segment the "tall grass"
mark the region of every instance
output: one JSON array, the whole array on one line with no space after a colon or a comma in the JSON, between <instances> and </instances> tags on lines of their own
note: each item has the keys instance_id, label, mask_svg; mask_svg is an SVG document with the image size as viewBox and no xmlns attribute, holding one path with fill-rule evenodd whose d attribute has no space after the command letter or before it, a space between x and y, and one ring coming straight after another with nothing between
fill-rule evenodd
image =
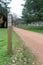
<instances>
[{"instance_id":1,"label":"tall grass","mask_svg":"<svg viewBox=\"0 0 43 65\"><path fill-rule=\"evenodd\" d=\"M43 26L27 26L24 25L20 26L16 26L23 29L32 31L40 33L43 33Z\"/></svg>"}]
</instances>

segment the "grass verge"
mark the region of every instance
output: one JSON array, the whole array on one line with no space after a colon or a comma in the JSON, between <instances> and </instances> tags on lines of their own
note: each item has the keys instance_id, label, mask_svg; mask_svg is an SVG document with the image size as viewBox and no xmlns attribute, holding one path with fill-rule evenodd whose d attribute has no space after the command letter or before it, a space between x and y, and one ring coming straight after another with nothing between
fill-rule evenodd
<instances>
[{"instance_id":1,"label":"grass verge","mask_svg":"<svg viewBox=\"0 0 43 65\"><path fill-rule=\"evenodd\" d=\"M43 33L43 26L27 26L21 25L23 26L16 26L23 29L32 31L40 33Z\"/></svg>"},{"instance_id":2,"label":"grass verge","mask_svg":"<svg viewBox=\"0 0 43 65\"><path fill-rule=\"evenodd\" d=\"M9 54L7 50L8 43L7 39L8 41L8 38L7 29L0 29L0 65L37 65L36 61L36 57L24 46L22 41L18 35L13 31L12 34L12 50L14 52Z\"/></svg>"}]
</instances>

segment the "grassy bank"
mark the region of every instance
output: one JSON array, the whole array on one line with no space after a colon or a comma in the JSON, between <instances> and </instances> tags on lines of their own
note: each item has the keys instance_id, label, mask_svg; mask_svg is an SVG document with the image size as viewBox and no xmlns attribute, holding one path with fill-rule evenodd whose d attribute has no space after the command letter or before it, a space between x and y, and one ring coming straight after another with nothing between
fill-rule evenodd
<instances>
[{"instance_id":1,"label":"grassy bank","mask_svg":"<svg viewBox=\"0 0 43 65\"><path fill-rule=\"evenodd\" d=\"M12 36L12 51L14 52L9 54L7 50L8 42L8 33L7 35L8 30L6 29L0 29L0 65L36 65L37 64L35 56L24 46L22 41L18 35L13 31Z\"/></svg>"},{"instance_id":2,"label":"grassy bank","mask_svg":"<svg viewBox=\"0 0 43 65\"><path fill-rule=\"evenodd\" d=\"M18 27L23 29L32 31L36 32L43 33L43 26L27 26L21 25L23 26L18 26Z\"/></svg>"}]
</instances>

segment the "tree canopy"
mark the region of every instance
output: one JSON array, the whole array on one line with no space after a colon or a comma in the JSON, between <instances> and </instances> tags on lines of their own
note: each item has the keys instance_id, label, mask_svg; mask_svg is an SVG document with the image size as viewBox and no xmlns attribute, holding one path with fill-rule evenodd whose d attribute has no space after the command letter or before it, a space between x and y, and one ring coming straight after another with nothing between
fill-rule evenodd
<instances>
[{"instance_id":1,"label":"tree canopy","mask_svg":"<svg viewBox=\"0 0 43 65\"><path fill-rule=\"evenodd\" d=\"M6 17L8 13L7 6L10 2L7 2L11 0L6 1L8 0L4 1L6 0L0 0L0 13Z\"/></svg>"},{"instance_id":2,"label":"tree canopy","mask_svg":"<svg viewBox=\"0 0 43 65\"><path fill-rule=\"evenodd\" d=\"M31 23L33 21L43 21L43 0L25 0L24 9L23 7L22 16L23 14L22 19L28 23Z\"/></svg>"},{"instance_id":3,"label":"tree canopy","mask_svg":"<svg viewBox=\"0 0 43 65\"><path fill-rule=\"evenodd\" d=\"M7 8L7 5L9 4L11 0L0 0L0 18L4 19L2 21L4 21L0 24L0 27L5 27L6 26L7 27L7 14L8 14L8 8ZM3 17L3 18L2 17Z\"/></svg>"}]
</instances>

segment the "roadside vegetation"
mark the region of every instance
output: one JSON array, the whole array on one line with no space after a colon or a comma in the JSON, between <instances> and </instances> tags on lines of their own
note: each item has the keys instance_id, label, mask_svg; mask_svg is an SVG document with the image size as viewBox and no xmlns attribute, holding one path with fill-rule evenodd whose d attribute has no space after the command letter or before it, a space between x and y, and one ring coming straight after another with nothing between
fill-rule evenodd
<instances>
[{"instance_id":1,"label":"roadside vegetation","mask_svg":"<svg viewBox=\"0 0 43 65\"><path fill-rule=\"evenodd\" d=\"M20 25L16 27L21 28L26 30L35 31L33 32L43 33L43 26L30 26Z\"/></svg>"},{"instance_id":2,"label":"roadside vegetation","mask_svg":"<svg viewBox=\"0 0 43 65\"><path fill-rule=\"evenodd\" d=\"M7 31L9 30L5 29L0 29L0 65L37 65L37 60L35 56L31 53L29 49L26 48L23 44L23 42L17 34L13 31L12 34L12 50L13 52L9 54L7 50L8 42L8 35Z\"/></svg>"}]
</instances>

